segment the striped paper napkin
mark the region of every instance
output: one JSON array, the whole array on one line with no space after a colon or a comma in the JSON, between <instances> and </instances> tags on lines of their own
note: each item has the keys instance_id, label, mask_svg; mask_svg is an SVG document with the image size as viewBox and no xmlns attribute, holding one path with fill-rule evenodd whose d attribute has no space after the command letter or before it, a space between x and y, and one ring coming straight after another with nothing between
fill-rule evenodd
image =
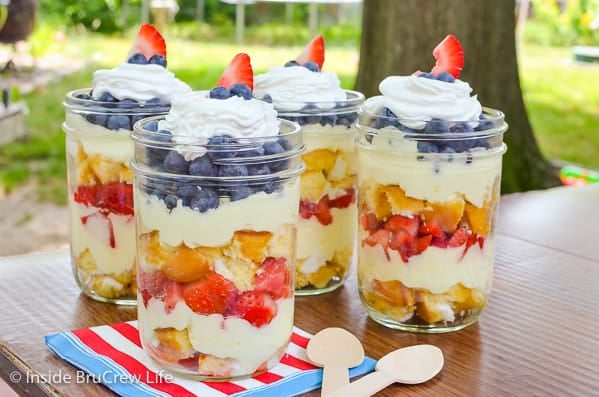
<instances>
[{"instance_id":1,"label":"striped paper napkin","mask_svg":"<svg viewBox=\"0 0 599 397\"><path fill-rule=\"evenodd\" d=\"M79 368L89 376L91 381L99 382L121 396L164 396L183 397L194 396L205 397L240 396L279 397L293 396L320 388L322 377L322 370L308 362L305 349L312 335L294 326L291 342L280 363L269 371L254 377L236 381L222 382L201 382L173 376L163 370L152 361L142 349L136 321L63 332L45 337L46 344L57 356ZM350 370L351 377L371 372L377 361L367 357L362 364Z\"/></svg>"}]
</instances>

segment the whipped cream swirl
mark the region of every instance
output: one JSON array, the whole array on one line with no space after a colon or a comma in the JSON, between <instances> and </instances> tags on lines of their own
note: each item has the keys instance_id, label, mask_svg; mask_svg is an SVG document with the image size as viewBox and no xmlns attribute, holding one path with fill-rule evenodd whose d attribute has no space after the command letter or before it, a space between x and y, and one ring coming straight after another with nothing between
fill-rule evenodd
<instances>
[{"instance_id":1,"label":"whipped cream swirl","mask_svg":"<svg viewBox=\"0 0 599 397\"><path fill-rule=\"evenodd\" d=\"M170 131L173 135L173 140L180 143L205 143L209 138L220 135L227 135L237 138L258 138L278 135L280 122L277 118L277 113L272 104L254 99L248 100L238 96L233 96L226 99L215 99L209 98L209 91L195 91L175 98L172 102L170 112L159 123L159 128Z\"/></svg>"},{"instance_id":2,"label":"whipped cream swirl","mask_svg":"<svg viewBox=\"0 0 599 397\"><path fill-rule=\"evenodd\" d=\"M254 97L261 98L269 94L278 110L298 110L305 106L305 102L312 102L320 108L333 108L337 102L347 100L345 91L341 88L339 79L336 74L329 72L313 72L302 66L293 66L289 67L278 67L272 68L266 73L255 76L254 83Z\"/></svg>"},{"instance_id":3,"label":"whipped cream swirl","mask_svg":"<svg viewBox=\"0 0 599 397\"><path fill-rule=\"evenodd\" d=\"M470 96L472 89L468 83L457 79L452 83L414 76L389 76L380 83L379 90L382 95L369 98L364 105L365 110L375 114L379 112L386 106L402 121L400 122L410 128L419 129L424 128L426 122L434 118L449 121L471 122L477 126L482 109L476 95Z\"/></svg>"},{"instance_id":4,"label":"whipped cream swirl","mask_svg":"<svg viewBox=\"0 0 599 397\"><path fill-rule=\"evenodd\" d=\"M175 96L192 91L189 86L175 77L173 73L160 65L150 64L142 65L136 64L124 63L112 69L102 69L94 72L92 85L93 89L93 98L97 100L103 93L108 92L117 99L121 100L127 98L133 99L137 101L146 101L154 98L158 98L165 103L170 103Z\"/></svg>"}]
</instances>

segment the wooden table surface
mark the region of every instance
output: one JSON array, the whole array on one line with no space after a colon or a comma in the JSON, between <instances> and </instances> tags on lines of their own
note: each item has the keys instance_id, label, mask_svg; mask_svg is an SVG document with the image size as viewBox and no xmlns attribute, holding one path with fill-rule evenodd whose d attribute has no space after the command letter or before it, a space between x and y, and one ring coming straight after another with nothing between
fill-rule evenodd
<instances>
[{"instance_id":1,"label":"wooden table surface","mask_svg":"<svg viewBox=\"0 0 599 397\"><path fill-rule=\"evenodd\" d=\"M478 323L458 332L435 335L411 334L388 329L367 318L357 296L355 275L351 277L343 288L332 293L316 297L297 298L295 324L313 334L325 327L336 326L345 328L357 335L364 345L366 354L377 359L395 348L418 343L429 343L439 346L445 354L445 367L437 377L427 383L415 386L395 385L380 392L376 396L599 396L599 184L577 188L561 188L502 197L497 233L497 256L492 291L488 306ZM67 251L56 251L0 258L0 374L20 395L113 396L108 389L96 384L39 384L24 382L11 383L9 376L13 370L32 371L42 374L68 373L75 377L76 369L53 355L44 344L43 336L61 331L136 319L135 309L99 303L80 295L72 277ZM308 396L318 396L320 392L311 392Z\"/></svg>"}]
</instances>

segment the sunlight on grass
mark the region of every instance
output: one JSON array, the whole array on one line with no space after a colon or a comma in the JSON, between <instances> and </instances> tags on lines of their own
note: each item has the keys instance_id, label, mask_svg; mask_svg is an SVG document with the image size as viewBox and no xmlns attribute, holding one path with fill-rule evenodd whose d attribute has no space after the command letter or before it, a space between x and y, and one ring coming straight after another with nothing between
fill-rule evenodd
<instances>
[{"instance_id":1,"label":"sunlight on grass","mask_svg":"<svg viewBox=\"0 0 599 397\"><path fill-rule=\"evenodd\" d=\"M551 49L535 46L528 46L520 50L520 65L523 94L532 126L542 151L547 158L573 162L599 169L599 64L584 64L574 62L569 49Z\"/></svg>"}]
</instances>

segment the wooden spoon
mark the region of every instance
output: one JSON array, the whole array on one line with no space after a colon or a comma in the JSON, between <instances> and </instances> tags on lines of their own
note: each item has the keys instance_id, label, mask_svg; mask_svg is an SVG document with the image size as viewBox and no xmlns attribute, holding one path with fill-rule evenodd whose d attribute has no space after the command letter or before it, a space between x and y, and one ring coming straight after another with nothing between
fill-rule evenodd
<instances>
[{"instance_id":1,"label":"wooden spoon","mask_svg":"<svg viewBox=\"0 0 599 397\"><path fill-rule=\"evenodd\" d=\"M315 364L323 367L323 378L322 383L321 396L327 396L333 392L349 384L349 374L348 369L361 364L364 359L364 351L361 342L352 334L341 328L332 327L323 329L311 338L307 346L306 352L309 359Z\"/></svg>"},{"instance_id":2,"label":"wooden spoon","mask_svg":"<svg viewBox=\"0 0 599 397\"><path fill-rule=\"evenodd\" d=\"M395 382L407 384L417 384L425 382L431 379L440 372L443 366L444 362L442 351L436 346L423 344L410 346L398 349L389 353L380 359L376 364L375 371L367 375L327 396L328 397L362 397L371 396L377 392Z\"/></svg>"}]
</instances>

